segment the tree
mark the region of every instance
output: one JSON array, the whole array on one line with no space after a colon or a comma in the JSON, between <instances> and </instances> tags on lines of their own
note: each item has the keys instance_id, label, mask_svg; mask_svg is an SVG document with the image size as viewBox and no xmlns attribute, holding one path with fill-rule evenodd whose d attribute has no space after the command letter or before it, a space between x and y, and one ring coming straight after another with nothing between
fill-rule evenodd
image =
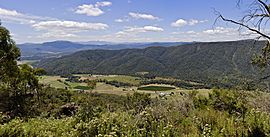
<instances>
[{"instance_id":1,"label":"tree","mask_svg":"<svg viewBox=\"0 0 270 137\"><path fill-rule=\"evenodd\" d=\"M10 36L10 32L5 28L1 26L0 27L0 82L3 83L10 84L11 79L16 76L16 73L18 73L17 60L19 59L20 55L20 50L15 46L15 42L12 40Z\"/></svg>"},{"instance_id":2,"label":"tree","mask_svg":"<svg viewBox=\"0 0 270 137\"><path fill-rule=\"evenodd\" d=\"M262 39L266 40L266 42L265 46L262 50L261 54L257 55L254 56L252 63L257 65L262 68L270 65L270 36L265 30L266 27L269 27L268 21L270 20L270 6L268 0L255 0L249 4L247 14L243 16L240 20L229 19L224 17L223 15L218 12L216 12L218 16L217 20L218 19L222 19L223 21L238 25L240 31L243 27L244 28L248 30L254 34L258 34L258 37L255 39L258 40ZM240 8L243 2L242 0L238 0L237 4Z\"/></svg>"},{"instance_id":3,"label":"tree","mask_svg":"<svg viewBox=\"0 0 270 137\"><path fill-rule=\"evenodd\" d=\"M87 80L86 83L87 81L87 85L91 90L92 88L92 90L96 88L97 82L96 80Z\"/></svg>"},{"instance_id":4,"label":"tree","mask_svg":"<svg viewBox=\"0 0 270 137\"><path fill-rule=\"evenodd\" d=\"M20 50L16 46L15 42L11 39L10 32L4 27L0 25L0 104L4 104L5 108L0 108L0 112L2 110L7 111L11 113L15 116L29 115L27 113L33 111L28 108L32 106L30 104L34 96L34 95L38 95L38 91L40 87L37 78L35 75L36 74L44 71L34 69L26 64L21 65L17 65L17 62L20 58Z\"/></svg>"}]
</instances>

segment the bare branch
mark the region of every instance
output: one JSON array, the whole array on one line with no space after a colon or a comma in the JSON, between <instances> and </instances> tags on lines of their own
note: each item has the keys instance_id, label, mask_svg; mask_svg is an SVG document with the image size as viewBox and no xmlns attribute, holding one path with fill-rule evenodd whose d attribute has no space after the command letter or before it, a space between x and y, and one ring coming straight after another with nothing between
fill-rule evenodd
<instances>
[{"instance_id":1,"label":"bare branch","mask_svg":"<svg viewBox=\"0 0 270 137\"><path fill-rule=\"evenodd\" d=\"M257 0L264 8L267 12L268 15L270 15L270 10L267 4L261 0Z\"/></svg>"},{"instance_id":2,"label":"bare branch","mask_svg":"<svg viewBox=\"0 0 270 137\"><path fill-rule=\"evenodd\" d=\"M247 25L243 23L238 22L230 19L225 18L220 14L218 18L220 18L225 21L227 22L231 22L232 23L240 26L246 28L251 31L256 33L269 40L270 40L270 36L269 36L266 34L265 34L258 30L254 28L252 28Z\"/></svg>"}]
</instances>

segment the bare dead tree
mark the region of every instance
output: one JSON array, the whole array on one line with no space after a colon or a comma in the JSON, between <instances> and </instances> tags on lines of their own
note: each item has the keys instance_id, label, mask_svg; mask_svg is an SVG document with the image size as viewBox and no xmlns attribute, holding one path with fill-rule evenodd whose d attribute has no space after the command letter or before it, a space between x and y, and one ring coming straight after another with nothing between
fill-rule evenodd
<instances>
[{"instance_id":1,"label":"bare dead tree","mask_svg":"<svg viewBox=\"0 0 270 137\"><path fill-rule=\"evenodd\" d=\"M254 39L257 40L263 39L266 40L265 46L262 50L261 54L259 54L255 55L252 61L252 63L257 65L262 68L268 67L270 64L270 35L265 32L264 29L269 26L268 22L270 19L270 6L268 0L255 0L249 4L247 14L245 15L239 20L238 21L233 19L225 18L223 15L216 11L215 12L218 16L216 20L221 19L226 22L227 22L238 25L239 27L239 31L244 28L255 34L259 34L257 35L259 36ZM242 0L238 0L236 4L240 7L243 2Z\"/></svg>"}]
</instances>

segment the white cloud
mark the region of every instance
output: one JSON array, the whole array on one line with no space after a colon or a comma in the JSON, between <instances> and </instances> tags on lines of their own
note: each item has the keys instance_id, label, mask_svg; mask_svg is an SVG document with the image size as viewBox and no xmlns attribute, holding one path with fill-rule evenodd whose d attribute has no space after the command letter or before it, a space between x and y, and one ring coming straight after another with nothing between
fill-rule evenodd
<instances>
[{"instance_id":1,"label":"white cloud","mask_svg":"<svg viewBox=\"0 0 270 137\"><path fill-rule=\"evenodd\" d=\"M198 20L192 19L189 21L189 25L193 26L194 25L198 24L200 22Z\"/></svg>"},{"instance_id":2,"label":"white cloud","mask_svg":"<svg viewBox=\"0 0 270 137\"><path fill-rule=\"evenodd\" d=\"M199 23L204 23L209 21L207 20L203 20L199 21Z\"/></svg>"},{"instance_id":3,"label":"white cloud","mask_svg":"<svg viewBox=\"0 0 270 137\"><path fill-rule=\"evenodd\" d=\"M206 20L204 20L200 21L195 19L187 20L182 19L178 19L178 20L172 23L171 26L176 27L182 27L187 25L191 26L195 25L199 23L203 23L208 21Z\"/></svg>"},{"instance_id":4,"label":"white cloud","mask_svg":"<svg viewBox=\"0 0 270 137\"><path fill-rule=\"evenodd\" d=\"M130 12L129 15L130 16L133 18L138 19L143 19L154 20L158 20L159 18L149 14L145 14L139 13Z\"/></svg>"},{"instance_id":5,"label":"white cloud","mask_svg":"<svg viewBox=\"0 0 270 137\"><path fill-rule=\"evenodd\" d=\"M171 36L171 40L174 41L213 41L226 41L237 40L253 38L256 36L254 35L245 35L246 34L250 34L250 31L244 30L242 31L245 33L239 32L238 28L226 27L215 27L217 28L203 30L201 31L194 31L178 32L173 32ZM243 33L244 35L242 35Z\"/></svg>"},{"instance_id":6,"label":"white cloud","mask_svg":"<svg viewBox=\"0 0 270 137\"><path fill-rule=\"evenodd\" d=\"M159 27L151 26L146 26L144 27L143 27L145 31L149 31L158 32L164 31L164 29Z\"/></svg>"},{"instance_id":7,"label":"white cloud","mask_svg":"<svg viewBox=\"0 0 270 137\"><path fill-rule=\"evenodd\" d=\"M231 34L237 32L237 29L233 28L229 28L219 27L215 27L217 28L206 30L204 30L203 33L208 34L213 34L211 35L220 34Z\"/></svg>"},{"instance_id":8,"label":"white cloud","mask_svg":"<svg viewBox=\"0 0 270 137\"><path fill-rule=\"evenodd\" d=\"M163 28L152 26L146 26L142 27L125 27L127 28L123 30L116 33L115 32L116 36L117 37L127 37L134 36L140 33L153 32L163 32L164 30Z\"/></svg>"},{"instance_id":9,"label":"white cloud","mask_svg":"<svg viewBox=\"0 0 270 137\"><path fill-rule=\"evenodd\" d=\"M38 36L38 38L43 38L41 39L48 38L55 38L57 39L62 38L60 39L69 38L77 38L78 36L74 34L70 34L63 32L56 32L52 31L52 32L43 33L42 35Z\"/></svg>"},{"instance_id":10,"label":"white cloud","mask_svg":"<svg viewBox=\"0 0 270 137\"><path fill-rule=\"evenodd\" d=\"M27 36L23 38L26 39L33 38L52 38L56 39L61 38L72 38L77 37L77 34L81 32L89 32L95 30L105 30L110 27L106 24L100 23L88 23L84 22L66 21L62 21L58 19L47 17L37 16L25 14L14 10L11 10L0 8L0 17L1 21L5 22L9 22L21 24L30 25L34 30L39 31L36 35L37 36ZM106 3L97 3L97 5L101 6L105 6L110 4ZM19 36L21 40L22 39L23 39L20 35L13 35L16 40Z\"/></svg>"},{"instance_id":11,"label":"white cloud","mask_svg":"<svg viewBox=\"0 0 270 137\"><path fill-rule=\"evenodd\" d=\"M196 32L194 31L187 31L187 34L196 34Z\"/></svg>"},{"instance_id":12,"label":"white cloud","mask_svg":"<svg viewBox=\"0 0 270 137\"><path fill-rule=\"evenodd\" d=\"M46 33L42 34L42 37L61 37L59 38L66 37L75 37L77 33L90 31L97 30L105 30L109 27L107 24L99 23L88 23L84 22L66 21L62 21L56 20L58 21L46 21L40 22L36 24L33 24L32 27L38 31L46 31Z\"/></svg>"},{"instance_id":13,"label":"white cloud","mask_svg":"<svg viewBox=\"0 0 270 137\"><path fill-rule=\"evenodd\" d=\"M127 27L127 29L123 31L128 32L136 33L151 32L160 32L164 31L164 29L159 27L151 26L146 26L142 27Z\"/></svg>"},{"instance_id":14,"label":"white cloud","mask_svg":"<svg viewBox=\"0 0 270 137\"><path fill-rule=\"evenodd\" d=\"M99 23L88 23L84 22L66 21L45 21L33 25L34 28L38 30L44 30L53 29L51 30L60 29L65 29L75 31L95 30L104 30L108 28L108 26L107 24Z\"/></svg>"},{"instance_id":15,"label":"white cloud","mask_svg":"<svg viewBox=\"0 0 270 137\"><path fill-rule=\"evenodd\" d=\"M75 12L75 13L80 14L84 14L88 16L99 16L105 13L104 12L104 11L100 9L100 7L111 6L112 4L111 2L105 1L103 2L98 2L94 5L92 4L88 4L90 5L85 4L78 6Z\"/></svg>"},{"instance_id":16,"label":"white cloud","mask_svg":"<svg viewBox=\"0 0 270 137\"><path fill-rule=\"evenodd\" d=\"M13 10L9 10L0 8L0 13L1 15L12 16L22 16L22 14L17 12L18 11Z\"/></svg>"},{"instance_id":17,"label":"white cloud","mask_svg":"<svg viewBox=\"0 0 270 137\"><path fill-rule=\"evenodd\" d=\"M93 5L81 5L80 7L79 5L75 13L80 14L86 14L88 16L98 16L104 13L101 9L98 8Z\"/></svg>"},{"instance_id":18,"label":"white cloud","mask_svg":"<svg viewBox=\"0 0 270 137\"><path fill-rule=\"evenodd\" d=\"M113 21L120 23L125 22L129 22L130 20L129 16L124 16L126 17L116 19Z\"/></svg>"},{"instance_id":19,"label":"white cloud","mask_svg":"<svg viewBox=\"0 0 270 137\"><path fill-rule=\"evenodd\" d=\"M182 32L185 34L194 34L198 35L211 37L216 36L232 36L232 38L234 37L238 37L236 36L240 34L240 31L239 33L238 28L224 27L215 27L217 28L202 30L204 31L194 32L196 31L192 31Z\"/></svg>"},{"instance_id":20,"label":"white cloud","mask_svg":"<svg viewBox=\"0 0 270 137\"><path fill-rule=\"evenodd\" d=\"M129 22L129 19L128 18L125 18L121 19L116 19L113 21L120 23L125 22Z\"/></svg>"},{"instance_id":21,"label":"white cloud","mask_svg":"<svg viewBox=\"0 0 270 137\"><path fill-rule=\"evenodd\" d=\"M171 26L176 27L181 27L187 25L188 23L186 20L180 19L178 20L177 21L172 23Z\"/></svg>"},{"instance_id":22,"label":"white cloud","mask_svg":"<svg viewBox=\"0 0 270 137\"><path fill-rule=\"evenodd\" d=\"M104 1L102 2L98 2L94 5L97 7L111 6L112 4L112 3L108 1Z\"/></svg>"},{"instance_id":23,"label":"white cloud","mask_svg":"<svg viewBox=\"0 0 270 137\"><path fill-rule=\"evenodd\" d=\"M14 38L15 39L19 39L24 42L29 42L29 40L34 42L37 41L44 40L49 41L53 39L55 40L60 39L79 39L82 37L81 32L89 32L97 30L106 30L110 27L106 24L102 23L89 23L85 22L67 21L62 20L48 17L37 16L21 13L17 11L0 8L0 18L2 22L15 23L21 24L28 25L34 29L34 31L38 32L33 35L31 35L25 36L13 34ZM108 3L96 3L100 6L104 6L108 5ZM33 30L28 30L31 31Z\"/></svg>"},{"instance_id":24,"label":"white cloud","mask_svg":"<svg viewBox=\"0 0 270 137\"><path fill-rule=\"evenodd\" d=\"M122 19L116 19L115 22L119 22L120 23L125 21Z\"/></svg>"},{"instance_id":25,"label":"white cloud","mask_svg":"<svg viewBox=\"0 0 270 137\"><path fill-rule=\"evenodd\" d=\"M160 32L164 31L161 27L160 29L149 27L145 26L147 27L129 27L125 29L114 34L105 35L102 37L103 39L104 40L118 42L143 42L158 41L160 40L159 37L160 34L156 32ZM151 33L151 35L150 35L146 33Z\"/></svg>"},{"instance_id":26,"label":"white cloud","mask_svg":"<svg viewBox=\"0 0 270 137\"><path fill-rule=\"evenodd\" d=\"M125 27L127 28L123 30L116 33L115 34L117 38L138 38L135 36L138 36L136 35L140 33L153 32L163 32L164 30L163 28L152 26L146 26L142 27Z\"/></svg>"},{"instance_id":27,"label":"white cloud","mask_svg":"<svg viewBox=\"0 0 270 137\"><path fill-rule=\"evenodd\" d=\"M23 24L32 24L37 22L37 21L53 19L53 18L46 17L42 17L30 15L25 14L18 12L14 10L11 10L0 8L0 17L3 22L13 22Z\"/></svg>"}]
</instances>

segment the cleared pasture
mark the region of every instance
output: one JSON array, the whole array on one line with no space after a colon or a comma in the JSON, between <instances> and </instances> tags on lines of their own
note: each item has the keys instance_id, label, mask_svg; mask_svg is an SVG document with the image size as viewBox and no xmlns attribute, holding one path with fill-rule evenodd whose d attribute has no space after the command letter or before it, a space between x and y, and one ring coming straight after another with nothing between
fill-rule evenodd
<instances>
[{"instance_id":1,"label":"cleared pasture","mask_svg":"<svg viewBox=\"0 0 270 137\"><path fill-rule=\"evenodd\" d=\"M122 95L133 94L134 92L147 93L151 94L152 97L157 97L158 93L165 92L173 92L175 93L174 97L181 93L179 92L185 93L189 93L193 91L194 90L190 90L182 89L172 86L164 84L153 84L147 85L140 87L135 87L137 86L125 88L121 87L116 87L108 84L102 83L97 83L96 88L92 90L93 89L88 88L86 83L82 83L66 82L65 79L67 78L62 78L59 76L43 76L39 77L39 79L42 84L50 85L52 87L65 89L66 87L72 90L80 90L80 89L91 92L104 93L109 94ZM119 75L95 75L81 74L79 75L75 75L81 77L81 79L88 79L92 80L99 79L105 79L109 81L114 81L112 80L133 84L138 84L140 80L136 77ZM208 96L211 91L212 90L206 89L198 89L198 95L200 95L208 97ZM157 93L154 92L157 91Z\"/></svg>"},{"instance_id":2,"label":"cleared pasture","mask_svg":"<svg viewBox=\"0 0 270 137\"><path fill-rule=\"evenodd\" d=\"M50 85L52 87L59 88L63 88L67 87L66 83L65 85L64 82L59 82L61 81L65 81L65 79L60 77L61 76L41 76L40 78L39 76L39 81L41 84Z\"/></svg>"},{"instance_id":3,"label":"cleared pasture","mask_svg":"<svg viewBox=\"0 0 270 137\"><path fill-rule=\"evenodd\" d=\"M174 87L162 86L145 86L143 87L139 87L138 90L155 91L169 91L175 89Z\"/></svg>"},{"instance_id":4,"label":"cleared pasture","mask_svg":"<svg viewBox=\"0 0 270 137\"><path fill-rule=\"evenodd\" d=\"M116 81L120 82L127 83L134 85L139 85L141 80L140 79L139 77L135 77L122 75L114 75L110 76L107 76L100 78L103 79L110 81Z\"/></svg>"},{"instance_id":5,"label":"cleared pasture","mask_svg":"<svg viewBox=\"0 0 270 137\"><path fill-rule=\"evenodd\" d=\"M66 78L62 78L59 76L42 76L38 78L40 79L39 80L41 84L50 85L52 87L58 88L62 88L63 89L67 87L67 88L71 89L75 89L75 87L81 86L85 86L88 84L84 83L76 83L64 81L66 80Z\"/></svg>"}]
</instances>

